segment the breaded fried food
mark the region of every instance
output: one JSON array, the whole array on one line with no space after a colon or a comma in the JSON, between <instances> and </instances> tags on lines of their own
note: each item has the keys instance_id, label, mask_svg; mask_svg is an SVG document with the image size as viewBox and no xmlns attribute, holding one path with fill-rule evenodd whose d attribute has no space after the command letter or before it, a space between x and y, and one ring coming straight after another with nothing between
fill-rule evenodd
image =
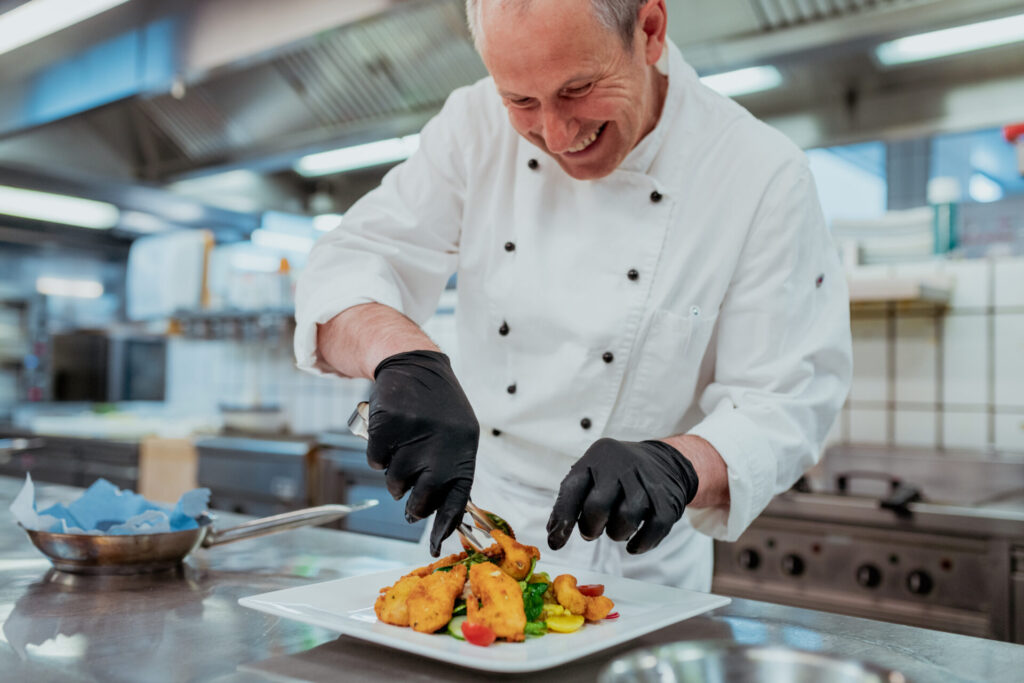
<instances>
[{"instance_id":1,"label":"breaded fried food","mask_svg":"<svg viewBox=\"0 0 1024 683\"><path fill-rule=\"evenodd\" d=\"M462 552L444 557L428 565L415 569L406 576L414 576L425 577L431 574L439 568L447 567L467 558L468 556L466 552Z\"/></svg>"},{"instance_id":2,"label":"breaded fried food","mask_svg":"<svg viewBox=\"0 0 1024 683\"><path fill-rule=\"evenodd\" d=\"M587 621L599 621L605 618L614 608L614 601L602 595L593 597L582 594L577 587L577 580L573 575L563 574L554 579L553 588L556 599L560 605L574 614L584 616Z\"/></svg>"},{"instance_id":3,"label":"breaded fried food","mask_svg":"<svg viewBox=\"0 0 1024 683\"><path fill-rule=\"evenodd\" d=\"M399 626L410 626L408 605L407 600L414 588L422 581L421 577L413 575L407 575L388 588L382 589L380 594L376 600L374 608L377 616L382 622Z\"/></svg>"},{"instance_id":4,"label":"breaded fried food","mask_svg":"<svg viewBox=\"0 0 1024 683\"><path fill-rule=\"evenodd\" d=\"M512 641L521 641L525 639L524 633L526 619L522 594L517 581L503 571L494 563L480 563L471 567L469 573L472 595L467 601L467 622L486 625L494 631L496 636Z\"/></svg>"},{"instance_id":5,"label":"breaded fried food","mask_svg":"<svg viewBox=\"0 0 1024 683\"><path fill-rule=\"evenodd\" d=\"M451 620L455 599L461 595L468 574L465 565L458 564L448 571L438 571L423 578L414 586L407 599L409 625L415 630L424 633L433 633L447 624Z\"/></svg>"},{"instance_id":6,"label":"breaded fried food","mask_svg":"<svg viewBox=\"0 0 1024 683\"><path fill-rule=\"evenodd\" d=\"M581 615L585 614L587 606L587 598L577 588L577 580L573 575L563 574L556 577L553 582L553 588L556 599L561 606L569 610L572 614Z\"/></svg>"},{"instance_id":7,"label":"breaded fried food","mask_svg":"<svg viewBox=\"0 0 1024 683\"><path fill-rule=\"evenodd\" d=\"M425 577L433 573L440 568L451 566L463 560L467 559L468 555L466 552L462 552L444 557L428 565L415 569L406 576L414 576ZM496 544L493 544L483 551L484 554L493 559L501 557L502 552L500 547Z\"/></svg>"},{"instance_id":8,"label":"breaded fried food","mask_svg":"<svg viewBox=\"0 0 1024 683\"><path fill-rule=\"evenodd\" d=\"M499 529L494 529L490 533L503 553L503 558L500 563L500 568L506 573L518 581L526 578L535 560L540 558L540 553L537 547L518 543L515 539L509 536Z\"/></svg>"},{"instance_id":9,"label":"breaded fried food","mask_svg":"<svg viewBox=\"0 0 1024 683\"><path fill-rule=\"evenodd\" d=\"M611 612L614 607L614 602L606 596L602 595L593 597L585 596L587 604L584 616L587 621L599 621L605 618Z\"/></svg>"}]
</instances>

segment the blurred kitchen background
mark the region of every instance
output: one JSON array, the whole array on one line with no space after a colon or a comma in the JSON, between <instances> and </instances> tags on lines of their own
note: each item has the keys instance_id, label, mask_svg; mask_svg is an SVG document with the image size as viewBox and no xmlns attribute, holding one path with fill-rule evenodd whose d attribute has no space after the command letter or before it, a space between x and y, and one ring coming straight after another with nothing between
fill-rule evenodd
<instances>
[{"instance_id":1,"label":"blurred kitchen background","mask_svg":"<svg viewBox=\"0 0 1024 683\"><path fill-rule=\"evenodd\" d=\"M100 477L166 501L197 484L212 488L215 508L260 515L327 502L377 497L383 504L344 522L356 531L415 540L423 526L408 526L344 424L369 383L299 373L291 355L293 285L315 237L339 224L347 208L418 144L417 133L453 89L486 75L467 33L462 0L0 0L0 474L83 486ZM734 98L808 151L829 224L850 279L856 369L852 393L828 441L824 462L775 504L737 544L717 543L716 591L1024 643L1024 5L1015 0L668 0L670 35L707 84ZM453 278L427 330L445 351L457 356L453 324L458 288Z\"/></svg>"}]
</instances>

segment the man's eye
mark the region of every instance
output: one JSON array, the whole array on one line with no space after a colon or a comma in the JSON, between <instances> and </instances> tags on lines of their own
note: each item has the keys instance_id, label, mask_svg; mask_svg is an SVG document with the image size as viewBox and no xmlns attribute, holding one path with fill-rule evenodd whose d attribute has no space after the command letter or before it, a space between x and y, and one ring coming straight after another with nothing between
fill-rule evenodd
<instances>
[{"instance_id":1,"label":"man's eye","mask_svg":"<svg viewBox=\"0 0 1024 683\"><path fill-rule=\"evenodd\" d=\"M530 105L532 101L532 98L519 98L513 99L511 98L507 101L512 105L516 107L525 107Z\"/></svg>"},{"instance_id":2,"label":"man's eye","mask_svg":"<svg viewBox=\"0 0 1024 683\"><path fill-rule=\"evenodd\" d=\"M593 83L587 83L585 85L566 89L566 93L571 96L579 96L587 94L593 87Z\"/></svg>"}]
</instances>

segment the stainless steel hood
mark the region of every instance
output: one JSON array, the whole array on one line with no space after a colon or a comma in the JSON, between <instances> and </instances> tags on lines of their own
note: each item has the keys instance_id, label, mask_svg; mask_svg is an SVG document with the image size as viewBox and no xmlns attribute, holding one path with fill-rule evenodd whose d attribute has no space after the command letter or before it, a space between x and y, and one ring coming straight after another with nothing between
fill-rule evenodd
<instances>
[{"instance_id":1,"label":"stainless steel hood","mask_svg":"<svg viewBox=\"0 0 1024 683\"><path fill-rule=\"evenodd\" d=\"M358 142L417 131L440 107L451 90L480 78L486 72L465 34L464 21L458 2L444 0L406 5L382 15L315 36L260 63L225 69L186 89L182 97L167 94L138 98L127 104L136 110L147 132L167 143L149 160L150 175L163 178L204 166L260 161L273 168L276 155L290 161L297 153L339 143Z\"/></svg>"},{"instance_id":2,"label":"stainless steel hood","mask_svg":"<svg viewBox=\"0 0 1024 683\"><path fill-rule=\"evenodd\" d=\"M295 158L303 153L416 131L438 110L449 92L486 74L465 27L463 0L295 0L286 4L269 0L134 0L108 14L0 58L0 165L10 162L86 172L105 178L165 182L219 170L245 168L266 174L286 174ZM785 73L785 87L740 99L743 104L806 146L1000 123L1020 114L1017 103L1024 100L1024 53L1019 45L913 66L883 70L870 55L875 44L896 36L1021 11L1017 0L669 0L670 34L701 74L772 62Z\"/></svg>"}]
</instances>

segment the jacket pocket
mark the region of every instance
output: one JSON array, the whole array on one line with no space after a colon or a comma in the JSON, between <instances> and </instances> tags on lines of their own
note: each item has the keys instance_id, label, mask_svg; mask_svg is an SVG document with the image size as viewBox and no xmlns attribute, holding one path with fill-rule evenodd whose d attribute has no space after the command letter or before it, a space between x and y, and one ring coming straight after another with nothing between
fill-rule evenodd
<instances>
[{"instance_id":1,"label":"jacket pocket","mask_svg":"<svg viewBox=\"0 0 1024 683\"><path fill-rule=\"evenodd\" d=\"M627 374L622 399L626 413L622 422L634 435L628 438L660 438L671 435L695 400L701 367L716 320L715 316L701 314L700 308L692 307L690 315L681 315L671 311L659 309L653 313L631 360L633 371Z\"/></svg>"}]
</instances>

